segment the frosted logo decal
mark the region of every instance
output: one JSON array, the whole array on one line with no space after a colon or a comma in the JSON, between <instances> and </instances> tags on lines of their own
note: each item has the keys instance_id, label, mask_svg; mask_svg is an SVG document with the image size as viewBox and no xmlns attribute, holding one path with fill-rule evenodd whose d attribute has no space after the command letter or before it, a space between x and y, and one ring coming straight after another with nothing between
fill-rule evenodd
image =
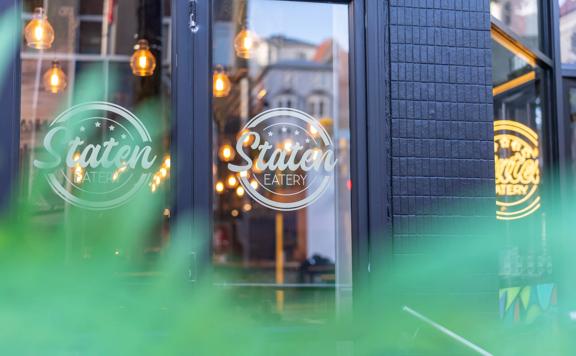
<instances>
[{"instance_id":1,"label":"frosted logo decal","mask_svg":"<svg viewBox=\"0 0 576 356\"><path fill-rule=\"evenodd\" d=\"M33 162L34 166L44 172L48 183L55 193L70 204L92 210L103 210L117 207L125 203L150 181L151 174L150 170L157 157L153 152L151 137L143 123L131 112L117 105L105 102L88 102L70 108L62 113L51 123L48 131L43 140L43 151L39 158Z\"/></svg>"},{"instance_id":2,"label":"frosted logo decal","mask_svg":"<svg viewBox=\"0 0 576 356\"><path fill-rule=\"evenodd\" d=\"M279 108L266 111L251 119L244 127L235 147L237 160L228 164L228 170L239 173L240 182L247 193L259 203L274 210L289 211L304 208L319 199L333 181L333 172L337 163L333 143L330 136L323 126L313 117L301 111L288 108Z\"/></svg>"}]
</instances>

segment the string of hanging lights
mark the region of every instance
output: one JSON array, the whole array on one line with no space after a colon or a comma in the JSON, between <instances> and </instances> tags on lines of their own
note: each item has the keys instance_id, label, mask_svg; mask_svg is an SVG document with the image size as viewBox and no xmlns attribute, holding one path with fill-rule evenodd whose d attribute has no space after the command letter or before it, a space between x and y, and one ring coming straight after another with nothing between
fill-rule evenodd
<instances>
[{"instance_id":1,"label":"string of hanging lights","mask_svg":"<svg viewBox=\"0 0 576 356\"><path fill-rule=\"evenodd\" d=\"M44 7L37 7L34 12L32 20L25 26L24 33L27 46L40 50L51 49L55 39L55 32L47 17ZM130 60L130 66L134 75L140 77L153 76L157 64L155 56L151 51L149 43L146 39L140 38L134 47L134 51ZM248 29L247 22L243 13L240 17L241 29L236 35L233 44L236 56L243 59L250 59L258 47L260 40L255 32ZM45 90L54 94L62 92L67 86L67 78L59 61L53 61L50 67L43 75L43 82ZM232 88L232 84L229 76L222 66L218 65L213 74L213 96L219 98L228 96ZM229 145L224 145L218 154L223 161L229 161L234 158L234 152ZM231 175L226 181L226 185L231 188L237 188L237 178ZM223 192L225 184L219 181L216 186L217 192ZM164 178L159 170L156 180ZM156 188L159 182L152 182L152 189ZM238 196L243 196L243 189L236 192ZM167 169L164 164L163 168L165 173Z\"/></svg>"},{"instance_id":2,"label":"string of hanging lights","mask_svg":"<svg viewBox=\"0 0 576 356\"><path fill-rule=\"evenodd\" d=\"M42 50L50 49L55 39L55 32L47 17L45 10L41 7L36 7L33 16L24 29L24 35L27 46L35 49ZM130 64L134 76L145 77L153 75L156 65L156 59L150 50L149 42L145 39L139 39L134 48L134 52L131 58ZM53 93L60 93L66 86L66 77L60 66L53 63L52 67L45 73L44 77L49 79L44 83L47 90Z\"/></svg>"},{"instance_id":3,"label":"string of hanging lights","mask_svg":"<svg viewBox=\"0 0 576 356\"><path fill-rule=\"evenodd\" d=\"M171 162L170 156L167 156L158 170L154 175L150 183L150 189L154 194L158 188L163 181L169 178L170 174L170 170Z\"/></svg>"},{"instance_id":4,"label":"string of hanging lights","mask_svg":"<svg viewBox=\"0 0 576 356\"><path fill-rule=\"evenodd\" d=\"M45 10L41 7L36 7L33 16L24 29L24 35L27 46L39 50L45 50L51 48L55 38L55 32L47 17ZM67 77L58 61L53 61L50 68L43 74L43 82L45 90L51 93L56 94L61 92L67 87Z\"/></svg>"},{"instance_id":5,"label":"string of hanging lights","mask_svg":"<svg viewBox=\"0 0 576 356\"><path fill-rule=\"evenodd\" d=\"M261 42L259 38L255 32L248 29L248 23L245 12L246 10L246 5L244 5L239 17L239 21L241 30L235 36L233 44L236 56L243 59L250 59ZM229 95L232 86L228 74L226 73L221 65L217 65L214 71L213 78L213 96L217 98L225 97Z\"/></svg>"}]
</instances>

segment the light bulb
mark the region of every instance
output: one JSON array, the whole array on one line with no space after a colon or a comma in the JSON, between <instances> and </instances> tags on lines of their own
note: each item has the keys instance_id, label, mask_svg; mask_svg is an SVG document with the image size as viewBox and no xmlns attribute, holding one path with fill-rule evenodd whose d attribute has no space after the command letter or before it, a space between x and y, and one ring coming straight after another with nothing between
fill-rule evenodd
<instances>
[{"instance_id":1,"label":"light bulb","mask_svg":"<svg viewBox=\"0 0 576 356\"><path fill-rule=\"evenodd\" d=\"M241 186L240 186L236 189L236 193L238 197L243 197L245 193L244 188Z\"/></svg>"},{"instance_id":2,"label":"light bulb","mask_svg":"<svg viewBox=\"0 0 576 356\"><path fill-rule=\"evenodd\" d=\"M237 56L241 58L247 59L251 58L254 51L259 45L259 40L257 35L253 32L246 29L242 29L236 36L234 41L234 45L235 51Z\"/></svg>"},{"instance_id":3,"label":"light bulb","mask_svg":"<svg viewBox=\"0 0 576 356\"><path fill-rule=\"evenodd\" d=\"M242 140L242 145L246 147L252 144L255 138L254 139L254 135L246 135L243 141ZM249 132L249 131L245 129L241 131L240 131L237 136L237 140L241 138L241 137Z\"/></svg>"},{"instance_id":4,"label":"light bulb","mask_svg":"<svg viewBox=\"0 0 576 356\"><path fill-rule=\"evenodd\" d=\"M222 79L221 78L217 78L215 83L215 87L217 91L222 91L224 88L224 83Z\"/></svg>"},{"instance_id":5,"label":"light bulb","mask_svg":"<svg viewBox=\"0 0 576 356\"><path fill-rule=\"evenodd\" d=\"M141 77L152 76L156 67L156 58L150 50L148 41L144 39L140 39L134 48L134 52L131 58L130 64L133 74Z\"/></svg>"},{"instance_id":6,"label":"light bulb","mask_svg":"<svg viewBox=\"0 0 576 356\"><path fill-rule=\"evenodd\" d=\"M227 162L231 161L235 157L235 153L232 147L228 144L223 144L225 145L222 145L219 151L219 156L222 161Z\"/></svg>"},{"instance_id":7,"label":"light bulb","mask_svg":"<svg viewBox=\"0 0 576 356\"><path fill-rule=\"evenodd\" d=\"M62 91L66 88L67 84L67 79L66 75L63 71L59 62L54 60L51 67L45 73L43 77L43 81L45 90L50 92L56 94Z\"/></svg>"},{"instance_id":8,"label":"light bulb","mask_svg":"<svg viewBox=\"0 0 576 356\"><path fill-rule=\"evenodd\" d=\"M34 29L34 39L37 41L42 41L44 38L44 31L43 26L39 25L37 25Z\"/></svg>"},{"instance_id":9,"label":"light bulb","mask_svg":"<svg viewBox=\"0 0 576 356\"><path fill-rule=\"evenodd\" d=\"M215 186L215 189L217 193L222 193L224 190L224 184L220 181L218 181Z\"/></svg>"},{"instance_id":10,"label":"light bulb","mask_svg":"<svg viewBox=\"0 0 576 356\"><path fill-rule=\"evenodd\" d=\"M219 98L228 96L231 90L231 84L230 80L228 76L220 66L215 71L213 75L213 96Z\"/></svg>"},{"instance_id":11,"label":"light bulb","mask_svg":"<svg viewBox=\"0 0 576 356\"><path fill-rule=\"evenodd\" d=\"M310 134L313 136L317 136L319 132L315 125L311 124L310 123L309 128Z\"/></svg>"},{"instance_id":12,"label":"light bulb","mask_svg":"<svg viewBox=\"0 0 576 356\"><path fill-rule=\"evenodd\" d=\"M83 169L79 163L78 162L75 166L74 171L74 182L77 183L82 183L84 174L82 173L84 173Z\"/></svg>"},{"instance_id":13,"label":"light bulb","mask_svg":"<svg viewBox=\"0 0 576 356\"><path fill-rule=\"evenodd\" d=\"M255 190L258 188L258 184L256 180L251 180L250 183L251 187Z\"/></svg>"},{"instance_id":14,"label":"light bulb","mask_svg":"<svg viewBox=\"0 0 576 356\"><path fill-rule=\"evenodd\" d=\"M243 44L246 49L250 50L252 49L253 41L251 37L247 36L248 37L244 37L244 42Z\"/></svg>"},{"instance_id":15,"label":"light bulb","mask_svg":"<svg viewBox=\"0 0 576 356\"><path fill-rule=\"evenodd\" d=\"M50 77L50 82L51 86L57 86L59 83L59 78L57 74L52 74Z\"/></svg>"},{"instance_id":16,"label":"light bulb","mask_svg":"<svg viewBox=\"0 0 576 356\"><path fill-rule=\"evenodd\" d=\"M230 175L227 179L227 183L228 187L233 188L237 187L238 181L234 175Z\"/></svg>"},{"instance_id":17,"label":"light bulb","mask_svg":"<svg viewBox=\"0 0 576 356\"><path fill-rule=\"evenodd\" d=\"M225 147L223 151L223 156L227 159L229 159L231 155L231 150L229 149L231 148Z\"/></svg>"},{"instance_id":18,"label":"light bulb","mask_svg":"<svg viewBox=\"0 0 576 356\"><path fill-rule=\"evenodd\" d=\"M44 9L41 6L35 9L32 20L27 24L24 30L25 39L26 39L27 46L37 49L48 49L51 47L55 37L53 28L47 19Z\"/></svg>"}]
</instances>

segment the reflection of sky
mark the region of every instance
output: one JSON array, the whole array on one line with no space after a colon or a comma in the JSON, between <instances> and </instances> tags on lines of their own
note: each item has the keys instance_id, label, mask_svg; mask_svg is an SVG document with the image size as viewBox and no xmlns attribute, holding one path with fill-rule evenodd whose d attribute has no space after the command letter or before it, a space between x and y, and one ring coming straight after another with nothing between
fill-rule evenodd
<instances>
[{"instance_id":1,"label":"reflection of sky","mask_svg":"<svg viewBox=\"0 0 576 356\"><path fill-rule=\"evenodd\" d=\"M328 4L270 0L251 0L249 4L249 27L257 33L260 37L264 38L279 34L296 39L317 44L328 38L334 37L342 48L348 49L348 13L347 5L337 4Z\"/></svg>"}]
</instances>

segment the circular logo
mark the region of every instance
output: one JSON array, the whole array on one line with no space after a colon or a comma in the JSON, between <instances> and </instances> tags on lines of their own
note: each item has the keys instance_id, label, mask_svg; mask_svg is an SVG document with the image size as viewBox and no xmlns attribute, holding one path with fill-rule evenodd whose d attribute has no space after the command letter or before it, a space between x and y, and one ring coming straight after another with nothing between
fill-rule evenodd
<instances>
[{"instance_id":1,"label":"circular logo","mask_svg":"<svg viewBox=\"0 0 576 356\"><path fill-rule=\"evenodd\" d=\"M264 206L275 210L290 211L304 208L319 199L333 181L333 171L337 163L333 143L327 130L313 117L301 111L288 108L278 108L263 112L250 120L243 128L236 144L236 162L228 164L228 169L239 174L243 189L255 200Z\"/></svg>"},{"instance_id":2,"label":"circular logo","mask_svg":"<svg viewBox=\"0 0 576 356\"><path fill-rule=\"evenodd\" d=\"M495 177L497 202L497 218L501 220L513 220L526 217L540 208L540 198L537 193L540 182L540 172L538 135L531 128L518 122L510 120L499 120L494 123L495 134L494 139Z\"/></svg>"},{"instance_id":3,"label":"circular logo","mask_svg":"<svg viewBox=\"0 0 576 356\"><path fill-rule=\"evenodd\" d=\"M105 102L88 102L70 108L59 115L50 125L43 142L44 151L39 159L34 161L34 167L46 171L45 176L50 186L56 194L69 203L79 207L94 210L102 210L117 207L125 203L139 191L150 179L151 174L149 170L157 157L152 153L151 138L146 128L134 114L124 108L114 104Z\"/></svg>"}]
</instances>

